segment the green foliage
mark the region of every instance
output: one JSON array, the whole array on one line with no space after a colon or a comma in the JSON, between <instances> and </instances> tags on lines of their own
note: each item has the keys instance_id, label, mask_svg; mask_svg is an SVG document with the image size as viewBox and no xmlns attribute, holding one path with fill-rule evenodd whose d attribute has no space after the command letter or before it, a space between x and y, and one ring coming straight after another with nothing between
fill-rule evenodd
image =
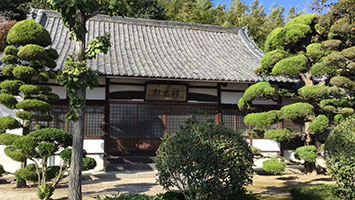
<instances>
[{"instance_id":1,"label":"green foliage","mask_svg":"<svg viewBox=\"0 0 355 200\"><path fill-rule=\"evenodd\" d=\"M16 95L19 93L19 87L24 84L22 81L18 80L5 80L0 83L1 93L5 93L9 94Z\"/></svg>"},{"instance_id":2,"label":"green foliage","mask_svg":"<svg viewBox=\"0 0 355 200\"><path fill-rule=\"evenodd\" d=\"M20 92L26 96L28 96L35 95L39 93L41 88L39 86L35 85L34 85L24 84L26 85L22 85L19 89Z\"/></svg>"},{"instance_id":3,"label":"green foliage","mask_svg":"<svg viewBox=\"0 0 355 200\"><path fill-rule=\"evenodd\" d=\"M325 153L327 157L327 166L332 178L336 181L340 195L344 199L355 199L355 176L354 178L355 170L355 116L353 116L344 121L333 129L327 139L325 146Z\"/></svg>"},{"instance_id":4,"label":"green foliage","mask_svg":"<svg viewBox=\"0 0 355 200\"><path fill-rule=\"evenodd\" d=\"M324 65L338 69L339 68L345 68L347 63L347 59L345 58L341 52L334 52L323 58L323 61Z\"/></svg>"},{"instance_id":5,"label":"green foliage","mask_svg":"<svg viewBox=\"0 0 355 200\"><path fill-rule=\"evenodd\" d=\"M323 115L318 115L311 123L308 128L309 132L313 134L321 134L327 131L329 124L329 120L327 116Z\"/></svg>"},{"instance_id":6,"label":"green foliage","mask_svg":"<svg viewBox=\"0 0 355 200\"><path fill-rule=\"evenodd\" d=\"M175 200L173 199L166 199L162 197L158 196L157 197L153 196L150 196L142 194L116 194L118 195L109 196L105 196L104 200ZM178 198L177 200L179 200ZM182 200L184 200L183 198Z\"/></svg>"},{"instance_id":7,"label":"green foliage","mask_svg":"<svg viewBox=\"0 0 355 200\"><path fill-rule=\"evenodd\" d=\"M4 76L11 77L14 75L12 73L13 69L17 66L15 65L5 65L1 70L1 71Z\"/></svg>"},{"instance_id":8,"label":"green foliage","mask_svg":"<svg viewBox=\"0 0 355 200\"><path fill-rule=\"evenodd\" d=\"M264 98L272 96L275 94L275 88L271 87L270 83L266 82L260 82L255 84L254 84L248 88L246 90L243 96L243 100L246 102L249 102L255 99L260 98Z\"/></svg>"},{"instance_id":9,"label":"green foliage","mask_svg":"<svg viewBox=\"0 0 355 200\"><path fill-rule=\"evenodd\" d=\"M39 186L38 190L37 195L39 199L48 199L52 196L54 189L54 187L48 184L43 184Z\"/></svg>"},{"instance_id":10,"label":"green foliage","mask_svg":"<svg viewBox=\"0 0 355 200\"><path fill-rule=\"evenodd\" d=\"M58 54L57 50L53 49L54 48L48 48L50 49L46 49L45 51L48 56L55 60L55 59L59 58L59 54Z\"/></svg>"},{"instance_id":11,"label":"green foliage","mask_svg":"<svg viewBox=\"0 0 355 200\"><path fill-rule=\"evenodd\" d=\"M351 47L350 47L342 50L341 52L345 58L349 59L350 60L355 60L355 46Z\"/></svg>"},{"instance_id":12,"label":"green foliage","mask_svg":"<svg viewBox=\"0 0 355 200\"><path fill-rule=\"evenodd\" d=\"M50 45L51 43L51 39L49 34L47 30L39 24L35 22L35 21L31 19L27 19L19 22L14 25L9 31L7 37L7 43L14 45L25 46L23 45L30 44L36 44L44 47Z\"/></svg>"},{"instance_id":13,"label":"green foliage","mask_svg":"<svg viewBox=\"0 0 355 200\"><path fill-rule=\"evenodd\" d=\"M259 148L252 146L250 146L250 148L252 152L253 155L256 156L261 155L261 150Z\"/></svg>"},{"instance_id":14,"label":"green foliage","mask_svg":"<svg viewBox=\"0 0 355 200\"><path fill-rule=\"evenodd\" d=\"M0 103L4 105L5 106L10 109L14 109L16 107L17 101L15 97L13 95L4 93L2 94L0 94Z\"/></svg>"},{"instance_id":15,"label":"green foliage","mask_svg":"<svg viewBox=\"0 0 355 200\"><path fill-rule=\"evenodd\" d=\"M335 85L335 86L347 89L351 91L355 91L355 81L343 76L335 76L337 77L334 77L330 80L330 84Z\"/></svg>"},{"instance_id":16,"label":"green foliage","mask_svg":"<svg viewBox=\"0 0 355 200\"><path fill-rule=\"evenodd\" d=\"M303 103L299 102L301 103L296 103L281 107L281 113L280 118L283 119L292 119L290 120L304 119L312 115L313 115L313 108L314 108L311 104L307 103Z\"/></svg>"},{"instance_id":17,"label":"green foliage","mask_svg":"<svg viewBox=\"0 0 355 200\"><path fill-rule=\"evenodd\" d=\"M299 147L296 149L295 156L298 159L306 160L304 161L312 163L316 162L316 154L318 150L317 147L316 147L312 145L308 145L306 146Z\"/></svg>"},{"instance_id":18,"label":"green foliage","mask_svg":"<svg viewBox=\"0 0 355 200\"><path fill-rule=\"evenodd\" d=\"M8 146L13 144L14 141L20 137L22 136L14 134L6 133L2 133L4 134L0 134L0 144Z\"/></svg>"},{"instance_id":19,"label":"green foliage","mask_svg":"<svg viewBox=\"0 0 355 200\"><path fill-rule=\"evenodd\" d=\"M19 162L23 162L27 159L26 158L21 151L17 150L18 149L13 148L10 146L9 146L4 149L4 153L9 157L15 161Z\"/></svg>"},{"instance_id":20,"label":"green foliage","mask_svg":"<svg viewBox=\"0 0 355 200\"><path fill-rule=\"evenodd\" d=\"M34 75L36 75L37 72L36 71L34 68L26 66L18 66L13 69L13 76L18 79L25 81L27 81L31 80Z\"/></svg>"},{"instance_id":21,"label":"green foliage","mask_svg":"<svg viewBox=\"0 0 355 200\"><path fill-rule=\"evenodd\" d=\"M92 169L94 169L96 166L97 165L95 159L88 157L84 157L83 160L83 165L82 170L85 171Z\"/></svg>"},{"instance_id":22,"label":"green foliage","mask_svg":"<svg viewBox=\"0 0 355 200\"><path fill-rule=\"evenodd\" d=\"M317 14L311 13L313 14L307 14L301 15L295 18L288 22L286 26L295 25L293 24L298 24L311 25L311 24L316 22L316 20L314 20L320 16Z\"/></svg>"},{"instance_id":23,"label":"green foliage","mask_svg":"<svg viewBox=\"0 0 355 200\"><path fill-rule=\"evenodd\" d=\"M37 115L31 112L27 111L17 111L16 113L16 117L20 118L20 119L32 121L36 121Z\"/></svg>"},{"instance_id":24,"label":"green foliage","mask_svg":"<svg viewBox=\"0 0 355 200\"><path fill-rule=\"evenodd\" d=\"M295 76L297 76L301 73L305 72L306 70L306 57L303 55L299 55L297 56L290 57L280 60L282 61L277 62L272 70L272 74L275 75Z\"/></svg>"},{"instance_id":25,"label":"green foliage","mask_svg":"<svg viewBox=\"0 0 355 200\"><path fill-rule=\"evenodd\" d=\"M344 99L325 99L321 101L320 102L319 104L320 108L327 112L334 113L338 113L336 112L340 109L338 108L348 107L352 107L354 106L354 102L351 101L351 100L343 98Z\"/></svg>"},{"instance_id":26,"label":"green foliage","mask_svg":"<svg viewBox=\"0 0 355 200\"><path fill-rule=\"evenodd\" d=\"M5 131L7 130L5 129L14 129L19 128L21 127L21 123L14 118L10 117L12 116L9 116L5 117L0 117L0 133L4 132Z\"/></svg>"},{"instance_id":27,"label":"green foliage","mask_svg":"<svg viewBox=\"0 0 355 200\"><path fill-rule=\"evenodd\" d=\"M299 95L305 100L308 101L320 100L329 96L330 94L330 90L328 86L322 85L308 85L303 87L298 90Z\"/></svg>"},{"instance_id":28,"label":"green foliage","mask_svg":"<svg viewBox=\"0 0 355 200\"><path fill-rule=\"evenodd\" d=\"M290 193L292 197L293 200L340 200L340 199L336 194L336 190L337 190L335 185L311 185L309 186L297 186L293 187L290 189Z\"/></svg>"},{"instance_id":29,"label":"green foliage","mask_svg":"<svg viewBox=\"0 0 355 200\"><path fill-rule=\"evenodd\" d=\"M41 111L45 112L50 110L51 109L51 105L48 103L44 101L33 99L26 99L17 103L16 106L17 109L22 109L26 111Z\"/></svg>"},{"instance_id":30,"label":"green foliage","mask_svg":"<svg viewBox=\"0 0 355 200\"><path fill-rule=\"evenodd\" d=\"M2 165L0 163L0 177L2 177L2 176L5 172L5 171Z\"/></svg>"},{"instance_id":31,"label":"green foliage","mask_svg":"<svg viewBox=\"0 0 355 200\"><path fill-rule=\"evenodd\" d=\"M280 174L282 175L285 170L286 166L286 164L285 162L281 162L277 159L276 158L272 158L263 162L263 170L268 173L275 175Z\"/></svg>"},{"instance_id":32,"label":"green foliage","mask_svg":"<svg viewBox=\"0 0 355 200\"><path fill-rule=\"evenodd\" d=\"M264 135L266 136L264 137L280 142L285 141L289 141L294 138L300 135L296 132L292 131L288 129L270 129L266 131Z\"/></svg>"},{"instance_id":33,"label":"green foliage","mask_svg":"<svg viewBox=\"0 0 355 200\"><path fill-rule=\"evenodd\" d=\"M29 165L25 168L21 168L17 170L16 170L14 174L17 181L21 181L22 180L27 181L36 182L38 181L38 177L36 171L31 169L32 167L32 165ZM31 167L28 167L29 166Z\"/></svg>"},{"instance_id":34,"label":"green foliage","mask_svg":"<svg viewBox=\"0 0 355 200\"><path fill-rule=\"evenodd\" d=\"M256 138L264 138L264 134L266 131L266 129L264 128L254 127L253 129L249 130L246 131L246 132L249 137Z\"/></svg>"},{"instance_id":35,"label":"green foliage","mask_svg":"<svg viewBox=\"0 0 355 200\"><path fill-rule=\"evenodd\" d=\"M88 59L95 59L97 54L101 53L105 53L105 55L108 51L109 47L111 47L110 40L110 35L109 33L105 33L104 36L101 36L94 39L90 41L87 48L86 57Z\"/></svg>"},{"instance_id":36,"label":"green foliage","mask_svg":"<svg viewBox=\"0 0 355 200\"><path fill-rule=\"evenodd\" d=\"M190 199L196 199L196 196L203 199L227 199L234 195L246 194L244 186L251 183L250 175L252 172L252 153L248 145L238 133L237 135L231 130L223 127L223 125L217 125L211 121L203 123L199 122L194 118L186 120L186 124L177 133L169 135L166 139L165 137L157 152L156 163L158 171L158 182L166 189L176 187L181 190L185 187L184 195ZM176 178L182 176L187 178L182 179Z\"/></svg>"},{"instance_id":37,"label":"green foliage","mask_svg":"<svg viewBox=\"0 0 355 200\"><path fill-rule=\"evenodd\" d=\"M98 85L97 75L91 69L86 67L86 63L77 61L74 56L69 56L66 60L64 70L60 71L57 78L57 82L61 85L63 85L66 89L69 100L70 109L66 117L68 121L76 119L79 117L78 110L84 106L83 100L84 102L84 97L78 97L76 93L75 94L75 89L85 86L91 89Z\"/></svg>"},{"instance_id":38,"label":"green foliage","mask_svg":"<svg viewBox=\"0 0 355 200\"><path fill-rule=\"evenodd\" d=\"M288 53L286 51L282 50L273 50L275 51L271 51L265 54L261 60L261 66L257 69L257 73L259 74L270 73L270 72L275 64L288 56Z\"/></svg>"},{"instance_id":39,"label":"green foliage","mask_svg":"<svg viewBox=\"0 0 355 200\"><path fill-rule=\"evenodd\" d=\"M284 28L285 34L285 40L286 44L291 44L298 43L306 38L312 31L310 26L302 24L290 24L292 25L287 24Z\"/></svg>"},{"instance_id":40,"label":"green foliage","mask_svg":"<svg viewBox=\"0 0 355 200\"><path fill-rule=\"evenodd\" d=\"M33 44L28 44L26 45L20 49L17 55L20 59L27 61L36 60L43 60L47 59L47 55L45 49L41 46Z\"/></svg>"},{"instance_id":41,"label":"green foliage","mask_svg":"<svg viewBox=\"0 0 355 200\"><path fill-rule=\"evenodd\" d=\"M49 103L53 103L59 100L60 98L57 94L53 93L48 93L50 94L38 94L37 97L39 99L45 101Z\"/></svg>"},{"instance_id":42,"label":"green foliage","mask_svg":"<svg viewBox=\"0 0 355 200\"><path fill-rule=\"evenodd\" d=\"M336 67L332 66L327 66L323 64L325 63L321 62L317 62L319 63L316 63L311 67L310 72L312 75L313 76L319 76L324 75L328 74L326 75L331 75L335 74L337 70Z\"/></svg>"},{"instance_id":43,"label":"green foliage","mask_svg":"<svg viewBox=\"0 0 355 200\"><path fill-rule=\"evenodd\" d=\"M276 123L278 119L278 111L273 110L271 111L260 113L251 113L245 116L244 121L245 124L259 127L263 127Z\"/></svg>"},{"instance_id":44,"label":"green foliage","mask_svg":"<svg viewBox=\"0 0 355 200\"><path fill-rule=\"evenodd\" d=\"M344 121L345 119L344 115L340 114L337 114L334 116L334 120L337 125Z\"/></svg>"},{"instance_id":45,"label":"green foliage","mask_svg":"<svg viewBox=\"0 0 355 200\"><path fill-rule=\"evenodd\" d=\"M12 46L9 46L5 47L4 51L5 55L11 55L16 56L18 52L18 49L16 47Z\"/></svg>"},{"instance_id":46,"label":"green foliage","mask_svg":"<svg viewBox=\"0 0 355 200\"><path fill-rule=\"evenodd\" d=\"M343 41L339 40L331 39L332 40L327 40L322 42L321 44L322 48L333 50L339 50L341 48L342 42Z\"/></svg>"},{"instance_id":47,"label":"green foliage","mask_svg":"<svg viewBox=\"0 0 355 200\"><path fill-rule=\"evenodd\" d=\"M265 53L267 53L274 50L279 49L284 49L283 46L285 44L284 39L285 32L282 27L277 27L268 35L266 41L265 40L265 45L264 49Z\"/></svg>"},{"instance_id":48,"label":"green foliage","mask_svg":"<svg viewBox=\"0 0 355 200\"><path fill-rule=\"evenodd\" d=\"M311 43L313 44L309 44L306 48L306 55L310 58L315 62L318 62L321 58L329 53L328 51L324 51L324 49L322 49L322 45L319 43Z\"/></svg>"},{"instance_id":49,"label":"green foliage","mask_svg":"<svg viewBox=\"0 0 355 200\"><path fill-rule=\"evenodd\" d=\"M16 56L10 55L5 55L1 60L1 62L7 65L14 64L18 64L19 62L18 58Z\"/></svg>"}]
</instances>

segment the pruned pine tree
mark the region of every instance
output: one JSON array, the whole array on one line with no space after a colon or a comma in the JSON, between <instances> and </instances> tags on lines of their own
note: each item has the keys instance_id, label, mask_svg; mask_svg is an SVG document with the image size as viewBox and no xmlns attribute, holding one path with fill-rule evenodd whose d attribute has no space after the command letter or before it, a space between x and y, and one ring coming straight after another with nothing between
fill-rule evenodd
<instances>
[{"instance_id":1,"label":"pruned pine tree","mask_svg":"<svg viewBox=\"0 0 355 200\"><path fill-rule=\"evenodd\" d=\"M272 99L279 103L288 98L298 98L299 102L283 106L280 110L274 110L266 112L248 114L243 121L248 125L255 126L250 133L255 134L278 141L283 141L298 137L304 137L304 146L296 149L296 156L304 160L306 172L312 172L315 166L316 153L320 145L318 138L329 130L330 124L342 122L346 117L354 115L355 73L355 31L354 10L345 9L341 4L352 0L339 1L326 15L310 14L302 15L291 20L284 27L276 28L269 34L265 43L265 54L261 61L261 66L255 70L255 74L262 75L287 76L299 81L294 88L276 88L267 82L259 82L249 87L238 103L239 109L250 109L254 108L253 99ZM304 132L296 132L289 129L267 129L268 126L284 120L290 120L304 127Z\"/></svg>"},{"instance_id":2,"label":"pruned pine tree","mask_svg":"<svg viewBox=\"0 0 355 200\"><path fill-rule=\"evenodd\" d=\"M71 34L71 39L75 40L76 46L74 55L69 55L66 60L64 68L59 72L58 79L58 83L66 88L67 94L69 98L69 111L66 117L67 121L73 121L73 142L71 158L69 184L69 191L68 198L71 200L77 200L82 199L82 189L81 184L83 165L83 146L84 130L86 99L86 90L87 88L91 89L98 85L97 75L91 69L86 67L86 60L96 58L97 53L107 53L108 49L110 46L110 35L106 33L92 40L87 45L85 38L87 31L85 24L87 20L99 13L100 8L107 5L101 5L97 0L84 0L70 1L70 3L65 0L49 0L50 7L61 15L62 22Z\"/></svg>"},{"instance_id":3,"label":"pruned pine tree","mask_svg":"<svg viewBox=\"0 0 355 200\"><path fill-rule=\"evenodd\" d=\"M7 43L11 44L5 48L5 55L1 61L6 65L1 69L4 80L0 83L1 92L0 97L0 103L10 109L17 109L16 118L9 116L0 118L0 143L7 146L5 149L5 154L15 161L24 162L30 159L31 164L14 172L19 185L24 185L25 181L32 181L38 184L38 197L41 199L49 199L60 180L64 179L64 175L69 169L72 139L71 133L56 129L46 128L43 122L50 122L53 118L50 113L51 105L60 98L57 95L51 92L51 87L43 85L50 79L54 79L56 75L52 70L57 66L55 61L58 57L57 51L51 48L47 48L51 43L51 39L47 30L33 20L24 20L14 25L9 31L7 37ZM55 153L61 150L60 156L62 159L60 166L48 166L48 159L55 154ZM96 165L95 159L83 157L84 169L93 169ZM5 132L16 128L23 128L22 136ZM53 179L51 183L47 182ZM30 132L32 128L34 131Z\"/></svg>"}]
</instances>

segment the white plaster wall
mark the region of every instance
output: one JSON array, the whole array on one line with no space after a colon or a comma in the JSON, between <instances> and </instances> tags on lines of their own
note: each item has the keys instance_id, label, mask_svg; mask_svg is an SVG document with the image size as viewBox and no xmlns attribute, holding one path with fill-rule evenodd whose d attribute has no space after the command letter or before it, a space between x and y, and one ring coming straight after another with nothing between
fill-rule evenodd
<instances>
[{"instance_id":1,"label":"white plaster wall","mask_svg":"<svg viewBox=\"0 0 355 200\"><path fill-rule=\"evenodd\" d=\"M105 100L105 88L103 87L97 87L95 88L91 90L92 89L87 89L86 94L86 99L89 100Z\"/></svg>"},{"instance_id":2,"label":"white plaster wall","mask_svg":"<svg viewBox=\"0 0 355 200\"><path fill-rule=\"evenodd\" d=\"M197 88L189 88L189 93L193 93L206 94L217 96L217 89L213 89Z\"/></svg>"},{"instance_id":3,"label":"white plaster wall","mask_svg":"<svg viewBox=\"0 0 355 200\"><path fill-rule=\"evenodd\" d=\"M84 148L87 152L88 153L104 153L104 140L102 139L85 139L84 142Z\"/></svg>"},{"instance_id":4,"label":"white plaster wall","mask_svg":"<svg viewBox=\"0 0 355 200\"><path fill-rule=\"evenodd\" d=\"M110 85L110 92L125 91L144 91L145 89L145 87L143 86L138 86L122 85Z\"/></svg>"},{"instance_id":5,"label":"white plaster wall","mask_svg":"<svg viewBox=\"0 0 355 200\"><path fill-rule=\"evenodd\" d=\"M93 154L91 155L87 155L87 157L90 157L95 159L97 165L96 166L94 169L88 171L100 171L104 170L104 155L102 154ZM61 160L59 155L57 155L49 158L49 162L48 162L50 166L55 165L59 165Z\"/></svg>"},{"instance_id":6,"label":"white plaster wall","mask_svg":"<svg viewBox=\"0 0 355 200\"><path fill-rule=\"evenodd\" d=\"M269 139L253 139L252 142L252 146L259 148L262 151L275 151L279 152L280 150L280 143L277 142Z\"/></svg>"},{"instance_id":7,"label":"white plaster wall","mask_svg":"<svg viewBox=\"0 0 355 200\"><path fill-rule=\"evenodd\" d=\"M223 92L225 91L221 92L221 103L224 104L238 104L239 99L243 96L243 93L229 92Z\"/></svg>"},{"instance_id":8,"label":"white plaster wall","mask_svg":"<svg viewBox=\"0 0 355 200\"><path fill-rule=\"evenodd\" d=\"M52 88L52 92L58 95L59 95L60 99L66 99L66 91L64 87L60 86L49 86Z\"/></svg>"},{"instance_id":9,"label":"white plaster wall","mask_svg":"<svg viewBox=\"0 0 355 200\"><path fill-rule=\"evenodd\" d=\"M8 172L13 173L18 169L21 167L21 163L13 160L7 156L5 155L4 150L6 146L2 145L0 145L0 164L3 166L5 171Z\"/></svg>"}]
</instances>

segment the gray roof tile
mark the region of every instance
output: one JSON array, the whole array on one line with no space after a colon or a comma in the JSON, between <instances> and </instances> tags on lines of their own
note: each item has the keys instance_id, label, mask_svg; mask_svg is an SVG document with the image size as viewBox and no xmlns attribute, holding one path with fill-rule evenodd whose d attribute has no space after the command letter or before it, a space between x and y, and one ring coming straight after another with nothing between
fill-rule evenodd
<instances>
[{"instance_id":1,"label":"gray roof tile","mask_svg":"<svg viewBox=\"0 0 355 200\"><path fill-rule=\"evenodd\" d=\"M254 69L258 67L263 53L255 44L248 34L247 27L237 28L175 22L117 17L111 17L103 15L97 15L87 22L87 42L106 32L111 34L111 47L106 55L100 53L96 59L87 62L89 67L104 75L112 76L178 79L244 82L254 82L264 80L287 82L291 80L284 77L259 77L254 74ZM69 39L68 32L61 22L60 17L56 12L45 10L33 10L29 15L46 28L49 32L53 40L51 47L56 49L60 56L57 60L58 69L62 68L66 57L75 51L75 42Z\"/></svg>"}]
</instances>

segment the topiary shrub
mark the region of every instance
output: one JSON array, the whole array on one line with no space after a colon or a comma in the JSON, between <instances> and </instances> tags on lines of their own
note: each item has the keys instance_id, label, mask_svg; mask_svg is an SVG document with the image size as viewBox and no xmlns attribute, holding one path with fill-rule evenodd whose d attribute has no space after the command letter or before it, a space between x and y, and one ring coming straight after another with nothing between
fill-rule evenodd
<instances>
[{"instance_id":1,"label":"topiary shrub","mask_svg":"<svg viewBox=\"0 0 355 200\"><path fill-rule=\"evenodd\" d=\"M47 46L51 44L51 39L49 34L47 30L42 26L31 19L27 19L29 20L24 20L17 23L9 30L7 37L7 43L22 46L20 45L33 44L37 44L43 46Z\"/></svg>"},{"instance_id":2,"label":"topiary shrub","mask_svg":"<svg viewBox=\"0 0 355 200\"><path fill-rule=\"evenodd\" d=\"M272 70L272 75L278 75L295 76L297 77L300 73L305 72L306 68L306 57L303 55L299 55L297 56L289 57L282 60L276 63Z\"/></svg>"},{"instance_id":3,"label":"topiary shrub","mask_svg":"<svg viewBox=\"0 0 355 200\"><path fill-rule=\"evenodd\" d=\"M304 160L305 162L304 161L305 172L312 172L314 168L315 170L315 165L317 154L318 148L312 145L308 145L306 146L298 147L296 150L295 154L295 158Z\"/></svg>"},{"instance_id":4,"label":"topiary shrub","mask_svg":"<svg viewBox=\"0 0 355 200\"><path fill-rule=\"evenodd\" d=\"M297 132L289 130L290 129L270 129L266 131L264 135L265 135L266 138L274 140L280 142L285 141L289 141L294 138L300 135Z\"/></svg>"},{"instance_id":5,"label":"topiary shrub","mask_svg":"<svg viewBox=\"0 0 355 200\"><path fill-rule=\"evenodd\" d=\"M158 171L158 182L166 189L175 187L182 191L186 199L228 199L237 196L244 195L246 191L245 186L251 183L253 160L252 153L247 143L239 134L235 134L232 130L226 128L222 125L217 125L212 121L208 121L203 123L198 121L194 117L187 120L184 126L176 133L164 138L157 152L156 160L156 164Z\"/></svg>"},{"instance_id":6,"label":"topiary shrub","mask_svg":"<svg viewBox=\"0 0 355 200\"><path fill-rule=\"evenodd\" d=\"M20 128L21 126L20 122L16 120L16 119L9 116L5 117L0 117L0 133L2 133L6 131L6 129L13 129Z\"/></svg>"},{"instance_id":7,"label":"topiary shrub","mask_svg":"<svg viewBox=\"0 0 355 200\"><path fill-rule=\"evenodd\" d=\"M51 105L48 103L40 100L34 99L26 99L17 103L16 106L17 109L22 109L26 111L41 111L45 112L50 110L51 109Z\"/></svg>"},{"instance_id":8,"label":"topiary shrub","mask_svg":"<svg viewBox=\"0 0 355 200\"><path fill-rule=\"evenodd\" d=\"M311 123L308 128L309 132L313 134L317 134L315 133L321 134L328 130L329 122L329 118L324 115L318 115Z\"/></svg>"},{"instance_id":9,"label":"topiary shrub","mask_svg":"<svg viewBox=\"0 0 355 200\"><path fill-rule=\"evenodd\" d=\"M18 49L16 47L12 46L7 46L4 50L5 55L11 55L16 56L18 52Z\"/></svg>"},{"instance_id":10,"label":"topiary shrub","mask_svg":"<svg viewBox=\"0 0 355 200\"><path fill-rule=\"evenodd\" d=\"M332 178L336 181L338 188L340 196L344 199L354 199L355 197L355 138L355 116L352 116L341 123L332 130L326 141L325 146L325 154L327 158L327 166Z\"/></svg>"},{"instance_id":11,"label":"topiary shrub","mask_svg":"<svg viewBox=\"0 0 355 200\"><path fill-rule=\"evenodd\" d=\"M320 100L325 98L329 96L330 94L330 87L323 85L307 85L309 86L304 86L298 90L299 95L305 100L307 101L316 100Z\"/></svg>"},{"instance_id":12,"label":"topiary shrub","mask_svg":"<svg viewBox=\"0 0 355 200\"><path fill-rule=\"evenodd\" d=\"M313 115L313 108L314 108L311 104L307 103L303 103L299 102L301 103L296 103L281 107L281 114L280 118L283 119L287 119L296 120L300 118L306 118L312 115Z\"/></svg>"},{"instance_id":13,"label":"topiary shrub","mask_svg":"<svg viewBox=\"0 0 355 200\"><path fill-rule=\"evenodd\" d=\"M6 105L4 106L10 109L14 109L18 101L17 100L13 95L4 93L5 94L0 94L0 103L4 105Z\"/></svg>"},{"instance_id":14,"label":"topiary shrub","mask_svg":"<svg viewBox=\"0 0 355 200\"><path fill-rule=\"evenodd\" d=\"M276 175L278 174L282 175L284 172L286 167L286 163L285 162L281 162L277 159L276 158L272 158L263 162L263 170L266 172L270 174Z\"/></svg>"},{"instance_id":15,"label":"topiary shrub","mask_svg":"<svg viewBox=\"0 0 355 200\"><path fill-rule=\"evenodd\" d=\"M5 172L5 171L2 165L0 163L0 177L2 177L2 176Z\"/></svg>"},{"instance_id":16,"label":"topiary shrub","mask_svg":"<svg viewBox=\"0 0 355 200\"><path fill-rule=\"evenodd\" d=\"M259 113L251 113L245 116L244 121L245 124L247 125L251 125L259 127L263 127L276 123L278 119L279 112L275 111L276 110L271 110L271 111Z\"/></svg>"},{"instance_id":17,"label":"topiary shrub","mask_svg":"<svg viewBox=\"0 0 355 200\"><path fill-rule=\"evenodd\" d=\"M5 93L14 95L18 95L20 86L22 86L24 83L22 81L18 80L6 80L0 83L1 93Z\"/></svg>"},{"instance_id":18,"label":"topiary shrub","mask_svg":"<svg viewBox=\"0 0 355 200\"><path fill-rule=\"evenodd\" d=\"M35 74L36 76L36 70L34 68L27 66L18 66L14 68L12 74L13 72L13 76L18 79L25 81L31 80L32 79Z\"/></svg>"}]
</instances>

